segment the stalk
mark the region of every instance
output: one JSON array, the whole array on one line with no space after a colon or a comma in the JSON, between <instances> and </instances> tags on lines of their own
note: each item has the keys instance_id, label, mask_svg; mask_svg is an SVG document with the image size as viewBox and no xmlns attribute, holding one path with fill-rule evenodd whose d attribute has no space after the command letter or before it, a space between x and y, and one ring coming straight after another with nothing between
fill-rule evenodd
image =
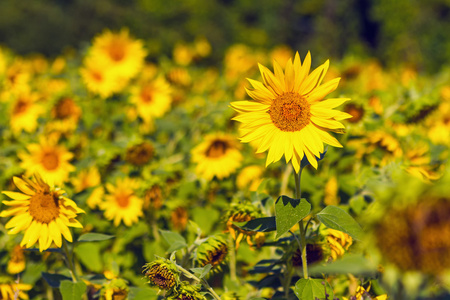
<instances>
[{"instance_id":1,"label":"stalk","mask_svg":"<svg viewBox=\"0 0 450 300\"><path fill-rule=\"evenodd\" d=\"M303 220L300 220L299 223L300 236L301 252L302 263L303 271L303 275L306 280L308 277L307 261L306 244L306 231L305 229ZM298 173L294 173L296 190L295 197L296 195L296 199L301 199L301 175L303 168L304 167L301 167Z\"/></svg>"}]
</instances>

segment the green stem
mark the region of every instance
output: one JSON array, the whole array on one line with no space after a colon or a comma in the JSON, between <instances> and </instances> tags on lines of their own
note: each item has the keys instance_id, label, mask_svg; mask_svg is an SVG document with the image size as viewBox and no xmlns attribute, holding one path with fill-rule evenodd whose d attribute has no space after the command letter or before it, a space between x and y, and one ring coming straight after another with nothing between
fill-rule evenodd
<instances>
[{"instance_id":1,"label":"green stem","mask_svg":"<svg viewBox=\"0 0 450 300\"><path fill-rule=\"evenodd\" d=\"M63 247L65 260L72 278L73 282L76 283L77 281L76 275L73 262L73 253L70 251L69 251L67 243L65 239L62 239L62 243Z\"/></svg>"},{"instance_id":2,"label":"green stem","mask_svg":"<svg viewBox=\"0 0 450 300\"><path fill-rule=\"evenodd\" d=\"M299 223L300 235L301 249L301 254L303 271L303 275L306 280L308 277L307 261L306 244L306 231L305 229L303 220L300 220ZM301 199L301 175L303 168L302 166L297 174L296 172L295 175L296 195L296 199Z\"/></svg>"},{"instance_id":3,"label":"green stem","mask_svg":"<svg viewBox=\"0 0 450 300\"><path fill-rule=\"evenodd\" d=\"M187 277L196 281L202 284L209 292L213 297L213 298L217 300L221 300L221 299L217 294L210 286L207 281L202 278L202 279L199 278L190 272L179 265L176 265L179 270Z\"/></svg>"},{"instance_id":4,"label":"green stem","mask_svg":"<svg viewBox=\"0 0 450 300\"><path fill-rule=\"evenodd\" d=\"M236 282L237 281L236 266L236 251L235 242L231 235L229 235L228 242L229 251L229 255L230 259L229 260L230 278L231 280Z\"/></svg>"}]
</instances>

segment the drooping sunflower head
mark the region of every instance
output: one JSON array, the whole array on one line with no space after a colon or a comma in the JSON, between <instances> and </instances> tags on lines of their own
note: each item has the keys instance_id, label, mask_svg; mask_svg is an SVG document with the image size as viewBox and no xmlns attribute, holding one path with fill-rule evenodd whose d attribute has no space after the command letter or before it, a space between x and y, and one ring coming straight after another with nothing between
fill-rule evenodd
<instances>
[{"instance_id":1,"label":"drooping sunflower head","mask_svg":"<svg viewBox=\"0 0 450 300\"><path fill-rule=\"evenodd\" d=\"M148 280L148 283L152 286L158 287L159 289L168 291L169 293L176 292L179 285L179 279L180 273L175 265L169 260L162 258L154 261L150 263L145 264L143 272Z\"/></svg>"},{"instance_id":2,"label":"drooping sunflower head","mask_svg":"<svg viewBox=\"0 0 450 300\"><path fill-rule=\"evenodd\" d=\"M61 235L70 242L72 242L72 237L69 227L83 228L83 226L76 220L77 214L85 212L77 206L75 202L63 196L64 191L50 187L39 175L35 175L33 179L13 177L14 183L21 192L15 192L3 191L2 193L14 200L10 201L3 201L3 204L12 207L0 213L0 217L8 217L13 216L5 226L6 229L10 229L8 234L15 234L24 231L24 236L20 245L30 249L39 241L39 250L42 251L50 247L54 243L59 249L62 245L62 240Z\"/></svg>"},{"instance_id":3,"label":"drooping sunflower head","mask_svg":"<svg viewBox=\"0 0 450 300\"><path fill-rule=\"evenodd\" d=\"M261 216L260 210L254 205L250 203L232 203L229 208L225 213L225 215L227 230L231 235L235 241L236 245L236 248L238 248L242 239L247 235L247 241L251 246L253 243L249 237L257 233L253 231L247 231L242 229L233 223L247 222L251 220L255 219Z\"/></svg>"},{"instance_id":4,"label":"drooping sunflower head","mask_svg":"<svg viewBox=\"0 0 450 300\"><path fill-rule=\"evenodd\" d=\"M253 142L258 145L257 154L269 150L266 165L279 160L284 155L287 162L291 161L297 173L300 168L300 163L304 155L313 167L318 168L317 159L324 150L323 143L338 147L343 147L336 139L326 132L327 130L342 133L344 129L344 125L338 121L353 117L351 115L332 109L349 100L345 98L336 98L324 100L325 96L337 89L340 77L321 84L329 66L329 62L327 61L309 74L311 63L311 57L309 52L302 64L297 52L293 61L289 58L284 71L278 63L274 60L274 73L260 64L259 66L263 82L248 79L253 88L246 91L253 100L232 102L231 107L239 114L233 119L242 123L240 128L241 142Z\"/></svg>"},{"instance_id":5,"label":"drooping sunflower head","mask_svg":"<svg viewBox=\"0 0 450 300\"><path fill-rule=\"evenodd\" d=\"M228 252L228 246L225 237L222 235L216 235L210 237L205 241L198 246L196 255L197 261L200 267L203 267L209 264L212 266L212 272L220 272L222 266L225 262Z\"/></svg>"},{"instance_id":6,"label":"drooping sunflower head","mask_svg":"<svg viewBox=\"0 0 450 300\"><path fill-rule=\"evenodd\" d=\"M241 164L243 157L239 150L240 148L234 137L230 135L218 133L220 134L213 134L205 136L205 141L201 143L192 150L192 160L197 163L196 172L200 177L210 181L215 176L219 179L225 178L231 175Z\"/></svg>"},{"instance_id":7,"label":"drooping sunflower head","mask_svg":"<svg viewBox=\"0 0 450 300\"><path fill-rule=\"evenodd\" d=\"M325 245L322 243L313 243L315 244L308 243L306 246L307 260L307 264L310 265L324 261L324 260L327 255L326 256L327 248L323 246ZM291 252L289 259L292 261L292 265L295 267L301 267L302 265L302 261L301 252L297 245L296 245L295 250L292 254Z\"/></svg>"}]
</instances>

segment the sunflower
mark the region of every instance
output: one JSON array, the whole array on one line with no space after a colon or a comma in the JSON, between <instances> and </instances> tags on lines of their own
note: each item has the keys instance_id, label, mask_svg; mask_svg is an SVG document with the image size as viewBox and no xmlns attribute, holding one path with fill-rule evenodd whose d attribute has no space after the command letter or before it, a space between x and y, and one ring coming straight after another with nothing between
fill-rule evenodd
<instances>
[{"instance_id":1,"label":"sunflower","mask_svg":"<svg viewBox=\"0 0 450 300\"><path fill-rule=\"evenodd\" d=\"M60 185L68 179L69 173L75 170L75 167L68 162L74 157L72 153L66 150L65 146L58 145L56 135L50 135L47 139L41 138L39 144L30 144L26 147L29 153L19 152L18 156L22 161L20 165L26 172L27 176L34 173L38 173L45 177L49 184L54 185Z\"/></svg>"},{"instance_id":2,"label":"sunflower","mask_svg":"<svg viewBox=\"0 0 450 300\"><path fill-rule=\"evenodd\" d=\"M19 246L31 247L39 241L39 250L42 251L50 247L53 242L57 247L61 247L62 243L61 235L70 242L72 242L72 236L68 227L82 228L83 226L75 219L79 213L84 213L84 211L78 207L74 201L62 196L66 191L51 187L42 179L40 175L35 174L33 179L13 177L14 184L22 192L15 192L3 191L2 193L14 200L10 201L3 201L4 204L12 207L0 213L0 217L5 217L14 216L4 227L9 230L8 234L16 234L25 230L24 236Z\"/></svg>"},{"instance_id":3,"label":"sunflower","mask_svg":"<svg viewBox=\"0 0 450 300\"><path fill-rule=\"evenodd\" d=\"M127 226L131 226L132 224L137 222L139 217L143 216L142 206L143 208L143 200L136 196L135 191L139 186L139 182L133 179L127 177L122 179L117 179L115 185L109 183L105 185L108 193L105 197L105 201L99 204L100 209L104 210L105 217L109 220L114 220L114 226L118 227L121 221Z\"/></svg>"},{"instance_id":4,"label":"sunflower","mask_svg":"<svg viewBox=\"0 0 450 300\"><path fill-rule=\"evenodd\" d=\"M12 250L10 254L10 259L8 262L7 268L7 272L10 274L17 274L21 272L25 269L26 265L26 260L23 247L19 246L21 245L16 245Z\"/></svg>"},{"instance_id":5,"label":"sunflower","mask_svg":"<svg viewBox=\"0 0 450 300\"><path fill-rule=\"evenodd\" d=\"M146 53L142 41L133 39L129 36L129 32L127 29L123 29L119 32L111 32L110 30L106 30L101 34L95 38L92 46L88 55L92 57L96 60L103 63L109 69L113 69L119 73L128 80L135 76L140 70L144 64L144 60Z\"/></svg>"},{"instance_id":6,"label":"sunflower","mask_svg":"<svg viewBox=\"0 0 450 300\"><path fill-rule=\"evenodd\" d=\"M127 84L127 80L124 79L122 75L115 70L110 69L102 62L97 60L91 56L88 56L85 60L83 66L80 70L83 82L85 83L86 87L89 91L98 95L103 98L108 98L113 94L122 91Z\"/></svg>"},{"instance_id":7,"label":"sunflower","mask_svg":"<svg viewBox=\"0 0 450 300\"><path fill-rule=\"evenodd\" d=\"M309 51L302 65L297 52L293 60L288 60L284 73L280 65L274 60L274 73L262 65L258 65L263 79L263 83L250 79L248 79L253 88L246 91L254 101L236 101L231 103L231 107L238 112L238 116L233 119L242 123L240 128L241 136L240 141L246 143L254 141L258 145L257 154L268 150L266 166L281 159L284 154L287 163L291 160L296 172L300 171L300 163L304 156L314 168L318 167L317 159L324 151L323 142L339 148L343 146L325 130L329 130L342 133L345 127L339 121L353 116L333 109L350 99L344 98L335 98L326 100L322 99L337 88L340 78L333 79L324 84L321 84L329 65L329 60L308 75L311 64L311 57Z\"/></svg>"},{"instance_id":8,"label":"sunflower","mask_svg":"<svg viewBox=\"0 0 450 300\"><path fill-rule=\"evenodd\" d=\"M27 132L31 133L35 131L38 125L37 121L39 116L45 111L40 104L36 103L38 96L37 94L29 92L24 92L18 94L15 98L11 104L10 111L10 123L11 129L14 133L19 134L23 130Z\"/></svg>"},{"instance_id":9,"label":"sunflower","mask_svg":"<svg viewBox=\"0 0 450 300\"><path fill-rule=\"evenodd\" d=\"M130 102L135 105L139 116L147 123L156 117L160 117L170 110L172 101L171 92L171 88L164 78L160 77L152 81L147 81L131 88Z\"/></svg>"},{"instance_id":10,"label":"sunflower","mask_svg":"<svg viewBox=\"0 0 450 300\"><path fill-rule=\"evenodd\" d=\"M237 144L234 137L230 135L217 133L219 134L216 134L207 135L204 142L195 147L192 151L192 160L197 163L196 172L200 177L210 181L215 175L219 180L227 177L237 169L241 164L243 157L239 150L239 144Z\"/></svg>"},{"instance_id":11,"label":"sunflower","mask_svg":"<svg viewBox=\"0 0 450 300\"><path fill-rule=\"evenodd\" d=\"M4 300L23 299L29 299L29 297L25 292L31 289L33 285L21 283L16 283L11 279L4 279L2 278L0 282L0 299Z\"/></svg>"},{"instance_id":12,"label":"sunflower","mask_svg":"<svg viewBox=\"0 0 450 300\"><path fill-rule=\"evenodd\" d=\"M81 109L71 97L62 97L56 102L51 111L52 121L48 123L48 129L52 131L65 132L70 132L75 130L81 115Z\"/></svg>"}]
</instances>

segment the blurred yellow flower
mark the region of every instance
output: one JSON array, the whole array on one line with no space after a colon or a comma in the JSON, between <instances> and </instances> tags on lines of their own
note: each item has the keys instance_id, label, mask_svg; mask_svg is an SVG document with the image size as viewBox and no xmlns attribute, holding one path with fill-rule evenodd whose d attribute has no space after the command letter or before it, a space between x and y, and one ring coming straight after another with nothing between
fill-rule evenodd
<instances>
[{"instance_id":1,"label":"blurred yellow flower","mask_svg":"<svg viewBox=\"0 0 450 300\"><path fill-rule=\"evenodd\" d=\"M38 96L36 93L26 92L20 92L15 98L11 104L10 115L10 122L11 130L16 134L20 134L23 130L30 133L35 132L38 125L37 119L44 111L43 107L37 103Z\"/></svg>"},{"instance_id":2,"label":"blurred yellow flower","mask_svg":"<svg viewBox=\"0 0 450 300\"><path fill-rule=\"evenodd\" d=\"M100 61L97 61L94 57L90 56L84 60L84 66L80 70L81 75L87 89L91 92L97 94L102 98L106 98L110 96L115 93L120 92L126 86L127 82L120 72L119 74L117 71L118 70L110 69Z\"/></svg>"},{"instance_id":3,"label":"blurred yellow flower","mask_svg":"<svg viewBox=\"0 0 450 300\"><path fill-rule=\"evenodd\" d=\"M132 87L131 90L130 102L136 105L138 115L147 123L148 123L155 118L163 116L170 109L172 101L171 92L171 88L164 78L160 77L152 81L148 81Z\"/></svg>"},{"instance_id":4,"label":"blurred yellow flower","mask_svg":"<svg viewBox=\"0 0 450 300\"><path fill-rule=\"evenodd\" d=\"M5 300L27 299L29 299L28 295L25 292L30 290L33 286L29 284L17 283L13 282L13 280L8 281L10 282L0 282L0 299Z\"/></svg>"},{"instance_id":5,"label":"blurred yellow flower","mask_svg":"<svg viewBox=\"0 0 450 300\"><path fill-rule=\"evenodd\" d=\"M241 170L236 179L236 183L238 188L241 190L249 189L247 190L251 191L256 191L261 183L263 179L262 180L262 175L264 172L264 168L258 165L253 165L245 167Z\"/></svg>"},{"instance_id":6,"label":"blurred yellow flower","mask_svg":"<svg viewBox=\"0 0 450 300\"><path fill-rule=\"evenodd\" d=\"M68 162L73 158L73 154L67 150L63 145L58 145L58 140L55 134L50 136L40 138L39 144L30 144L26 147L29 153L19 151L18 156L21 160L20 166L24 169L27 176L36 173L38 173L45 177L47 182L52 185L60 185L67 181L69 177L69 173L75 170L75 167Z\"/></svg>"},{"instance_id":7,"label":"blurred yellow flower","mask_svg":"<svg viewBox=\"0 0 450 300\"><path fill-rule=\"evenodd\" d=\"M93 166L90 167L82 170L77 174L78 175L71 178L71 183L73 184L75 192L78 193L88 188L97 186L101 184L101 179L100 174L97 167Z\"/></svg>"},{"instance_id":8,"label":"blurred yellow flower","mask_svg":"<svg viewBox=\"0 0 450 300\"><path fill-rule=\"evenodd\" d=\"M21 192L15 192L3 191L2 193L14 200L2 202L11 208L4 210L0 213L0 217L8 217L13 216L4 227L9 230L8 234L16 234L23 231L25 232L20 245L30 249L35 243L39 242L39 251L47 250L54 243L59 249L62 245L62 240L61 235L70 242L72 242L72 237L69 227L83 228L83 226L76 220L77 214L84 213L84 211L78 207L74 201L62 196L66 191L51 187L42 179L40 175L36 174L33 179L13 177L14 182L16 186Z\"/></svg>"},{"instance_id":9,"label":"blurred yellow flower","mask_svg":"<svg viewBox=\"0 0 450 300\"><path fill-rule=\"evenodd\" d=\"M353 241L352 237L345 233L334 229L323 227L321 234L325 236L328 244L330 248L330 255L334 261L335 260L344 255L351 245L352 245Z\"/></svg>"},{"instance_id":10,"label":"blurred yellow flower","mask_svg":"<svg viewBox=\"0 0 450 300\"><path fill-rule=\"evenodd\" d=\"M95 60L101 62L100 65L104 65L108 70L116 72L127 80L133 78L140 71L144 64L144 60L146 53L142 41L131 38L127 29L123 29L119 32L111 32L110 30L106 30L94 39L93 44L88 54L91 57Z\"/></svg>"},{"instance_id":11,"label":"blurred yellow flower","mask_svg":"<svg viewBox=\"0 0 450 300\"><path fill-rule=\"evenodd\" d=\"M305 156L314 168L318 167L317 159L324 151L323 142L339 148L343 146L325 130L330 130L342 133L345 126L338 121L352 117L351 115L333 109L350 99L344 98L335 98L322 101L325 96L335 90L339 83L339 77L321 85L324 76L328 70L329 62L327 61L309 74L311 63L311 57L309 51L302 65L297 52L293 63L291 58L286 65L285 73L278 63L274 60L274 73L262 65L259 65L263 83L249 79L253 89L246 89L253 101L240 101L232 102L231 105L239 114L232 119L242 123L240 129L241 141L246 143L254 141L259 144L257 153L268 151L266 166L281 159L284 154L287 162L292 161L295 171L299 173L301 160Z\"/></svg>"},{"instance_id":12,"label":"blurred yellow flower","mask_svg":"<svg viewBox=\"0 0 450 300\"><path fill-rule=\"evenodd\" d=\"M196 172L198 176L207 180L211 180L215 176L220 180L229 176L240 166L243 158L242 154L240 153L239 146L234 136L225 134L217 133L219 134L212 134L205 136L204 141L195 147L192 151L192 161L197 164L196 168Z\"/></svg>"},{"instance_id":13,"label":"blurred yellow flower","mask_svg":"<svg viewBox=\"0 0 450 300\"><path fill-rule=\"evenodd\" d=\"M104 210L105 217L109 220L113 220L115 227L119 226L122 220L126 226L130 226L134 223L138 222L138 218L143 216L142 206L143 208L143 200L135 195L135 190L139 188L140 184L137 180L126 177L127 178L117 179L114 185L110 183L106 184L107 193L105 196L105 201L99 204L100 209Z\"/></svg>"},{"instance_id":14,"label":"blurred yellow flower","mask_svg":"<svg viewBox=\"0 0 450 300\"><path fill-rule=\"evenodd\" d=\"M53 119L47 123L47 129L51 131L57 131L63 133L74 131L77 127L81 114L81 109L71 97L62 97L55 103L51 111L51 115Z\"/></svg>"},{"instance_id":15,"label":"blurred yellow flower","mask_svg":"<svg viewBox=\"0 0 450 300\"><path fill-rule=\"evenodd\" d=\"M10 274L17 274L25 270L26 265L26 261L23 247L19 246L21 245L16 245L13 249L10 254L10 259L8 262L7 268L7 272Z\"/></svg>"}]
</instances>

